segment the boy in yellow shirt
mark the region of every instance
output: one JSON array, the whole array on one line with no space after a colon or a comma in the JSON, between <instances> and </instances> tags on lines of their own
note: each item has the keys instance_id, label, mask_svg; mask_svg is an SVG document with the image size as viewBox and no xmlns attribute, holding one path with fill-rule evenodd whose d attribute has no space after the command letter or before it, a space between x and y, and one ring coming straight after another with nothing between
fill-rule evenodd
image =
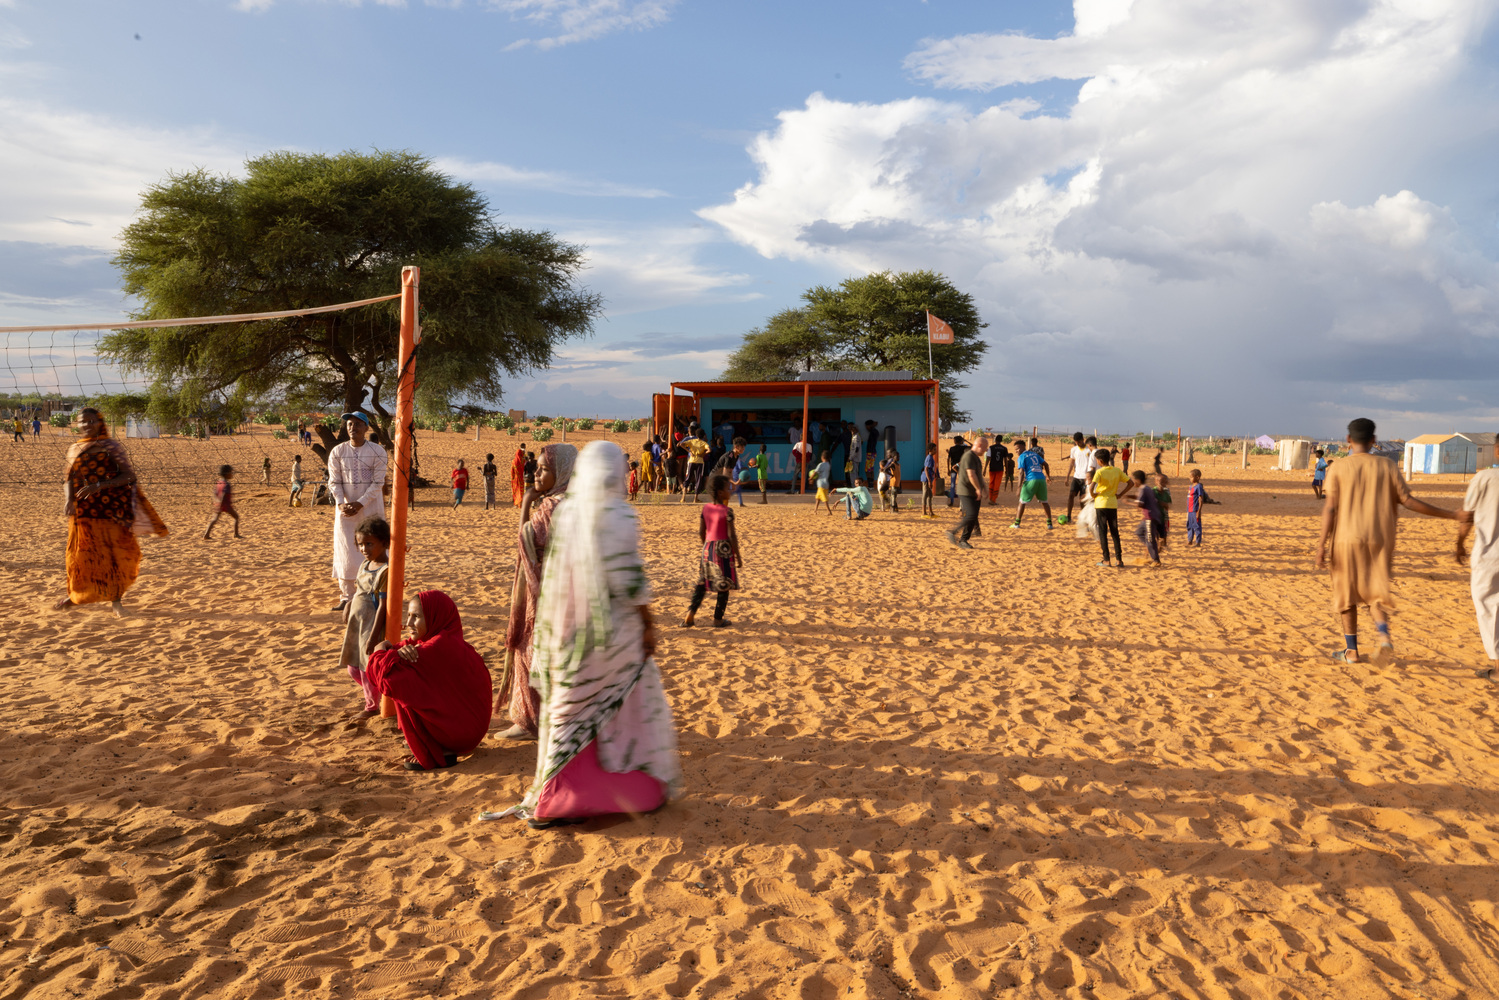
<instances>
[{"instance_id":1,"label":"boy in yellow shirt","mask_svg":"<svg viewBox=\"0 0 1499 1000\"><path fill-rule=\"evenodd\" d=\"M1103 560L1096 565L1104 567L1110 566L1109 537L1112 536L1115 558L1118 568L1124 568L1118 525L1118 499L1128 495L1134 483L1112 464L1113 454L1107 449L1099 449L1094 456L1101 466L1091 476L1089 490L1098 519L1099 536L1103 552Z\"/></svg>"}]
</instances>

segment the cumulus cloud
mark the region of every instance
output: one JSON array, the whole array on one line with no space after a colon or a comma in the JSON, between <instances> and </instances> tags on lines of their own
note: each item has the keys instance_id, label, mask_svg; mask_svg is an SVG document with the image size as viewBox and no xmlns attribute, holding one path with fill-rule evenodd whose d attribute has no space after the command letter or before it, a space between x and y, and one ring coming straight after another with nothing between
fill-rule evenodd
<instances>
[{"instance_id":1,"label":"cumulus cloud","mask_svg":"<svg viewBox=\"0 0 1499 1000\"><path fill-rule=\"evenodd\" d=\"M1292 0L1075 0L1075 31L1054 39L985 33L924 42L906 61L914 80L955 93L862 105L813 95L749 146L758 175L725 203L699 213L763 255L825 262L852 271L933 266L978 297L996 348L985 384L1005 386L998 404L974 406L980 419L1108 422L1112 414L1157 403L1160 416L1225 430L1248 426L1270 408L1290 427L1303 420L1326 428L1369 400L1344 374L1400 384L1412 352L1435 372L1402 414L1499 413L1442 388L1499 345L1499 269L1473 233L1493 220L1460 218L1428 194L1458 144L1474 167L1459 183L1481 187L1495 151L1499 116L1474 81L1473 54L1493 14L1494 0L1355 0L1309 5ZM1060 79L1082 81L1075 106L1049 115L1023 93L1027 85ZM1288 372L1315 382L1290 385Z\"/></svg>"},{"instance_id":2,"label":"cumulus cloud","mask_svg":"<svg viewBox=\"0 0 1499 1000\"><path fill-rule=\"evenodd\" d=\"M588 266L581 280L604 296L607 315L618 316L692 303L717 303L749 301L761 297L761 293L750 290L751 276L712 266L704 261L705 252L722 238L709 229L685 227L615 227L593 224L556 227L561 238L585 246Z\"/></svg>"}]
</instances>

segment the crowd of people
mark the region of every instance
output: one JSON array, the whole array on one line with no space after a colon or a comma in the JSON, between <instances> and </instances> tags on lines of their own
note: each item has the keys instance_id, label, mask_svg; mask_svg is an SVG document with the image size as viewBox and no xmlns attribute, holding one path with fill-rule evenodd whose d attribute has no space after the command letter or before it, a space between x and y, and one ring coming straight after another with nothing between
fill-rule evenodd
<instances>
[{"instance_id":1,"label":"crowd of people","mask_svg":"<svg viewBox=\"0 0 1499 1000\"><path fill-rule=\"evenodd\" d=\"M657 639L651 589L640 554L638 514L629 499L642 489L641 464L657 464L652 440L634 462L614 442L544 444L535 455L519 447L510 470L519 512L513 588L497 687L483 658L464 637L460 612L446 593L423 589L405 607L406 641L387 642L390 530L383 511L389 455L372 437L367 413L344 414L347 438L328 453L328 488L333 500L332 567L344 629L339 661L357 688L364 715L392 714L412 754L405 767L426 771L453 766L482 743L496 714L509 724L501 739L537 742L535 781L522 801L489 816L519 816L542 828L609 812L649 812L669 799L679 780L671 713L654 660ZM1316 468L1316 487L1325 497L1315 566L1327 569L1345 643L1335 658L1359 663L1357 608L1368 606L1383 658L1394 651L1389 628L1396 507L1459 522L1456 558L1470 561L1472 597L1489 664L1481 673L1499 681L1499 458L1471 481L1461 511L1431 506L1413 496L1393 460L1370 453L1376 442L1373 422L1357 419L1348 426L1348 457ZM937 445L927 447L920 475L926 517L941 483L961 519L945 535L960 550L981 534L978 510L1021 482L1011 529L1020 530L1027 506L1041 504L1049 528L1072 522L1101 546L1100 567L1124 567L1118 511L1127 502L1140 517L1134 531L1149 565L1158 566L1171 534L1172 493L1157 453L1154 473L1127 470L1126 450L1107 448L1079 432L1061 474L1067 485L1067 513L1054 519L1048 494L1053 469L1036 437L991 444L986 435L953 439L945 478L937 472ZM65 483L68 591L56 608L108 601L117 613L140 568L139 536L168 531L142 492L128 457L94 409L79 412ZM694 430L681 435L683 463L672 475L690 495L708 493L699 513L697 578L682 625L693 628L706 597L713 594L712 626L721 629L744 560L733 507L744 478L764 469L735 436L716 449ZM876 502L862 475L847 465L842 486L834 487L834 465L826 450L808 473L817 483L813 511L832 511L836 492L849 519L868 519ZM1213 503L1196 468L1187 487L1186 545L1202 545L1204 506ZM899 459L892 448L874 472L882 510L899 510ZM239 527L231 467L221 468L206 538L225 514ZM486 455L486 508L494 505L498 466ZM453 478L454 507L467 489L467 471ZM294 494L300 491L300 457L294 471Z\"/></svg>"}]
</instances>

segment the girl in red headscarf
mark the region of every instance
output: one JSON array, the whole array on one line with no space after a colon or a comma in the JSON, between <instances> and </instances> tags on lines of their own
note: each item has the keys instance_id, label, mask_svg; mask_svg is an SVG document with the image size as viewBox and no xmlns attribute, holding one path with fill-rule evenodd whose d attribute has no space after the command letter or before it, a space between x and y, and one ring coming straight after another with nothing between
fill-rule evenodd
<instances>
[{"instance_id":1,"label":"girl in red headscarf","mask_svg":"<svg viewBox=\"0 0 1499 1000\"><path fill-rule=\"evenodd\" d=\"M406 625L414 638L395 646L383 641L368 658L365 675L375 690L395 702L397 722L415 759L404 765L411 770L428 770L453 766L459 757L470 754L482 742L490 726L493 694L490 674L480 654L464 639L460 618L453 600L440 591L422 591L409 602Z\"/></svg>"}]
</instances>

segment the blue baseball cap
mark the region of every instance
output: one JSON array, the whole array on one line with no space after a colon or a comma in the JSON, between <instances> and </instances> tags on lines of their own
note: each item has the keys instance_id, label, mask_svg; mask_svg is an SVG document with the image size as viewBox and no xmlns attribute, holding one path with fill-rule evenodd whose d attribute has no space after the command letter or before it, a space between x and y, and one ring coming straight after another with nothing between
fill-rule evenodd
<instances>
[{"instance_id":1,"label":"blue baseball cap","mask_svg":"<svg viewBox=\"0 0 1499 1000\"><path fill-rule=\"evenodd\" d=\"M367 427L373 427L376 421L370 415L363 411L344 412L341 416L341 421L346 421L350 419L358 419L365 423Z\"/></svg>"}]
</instances>

